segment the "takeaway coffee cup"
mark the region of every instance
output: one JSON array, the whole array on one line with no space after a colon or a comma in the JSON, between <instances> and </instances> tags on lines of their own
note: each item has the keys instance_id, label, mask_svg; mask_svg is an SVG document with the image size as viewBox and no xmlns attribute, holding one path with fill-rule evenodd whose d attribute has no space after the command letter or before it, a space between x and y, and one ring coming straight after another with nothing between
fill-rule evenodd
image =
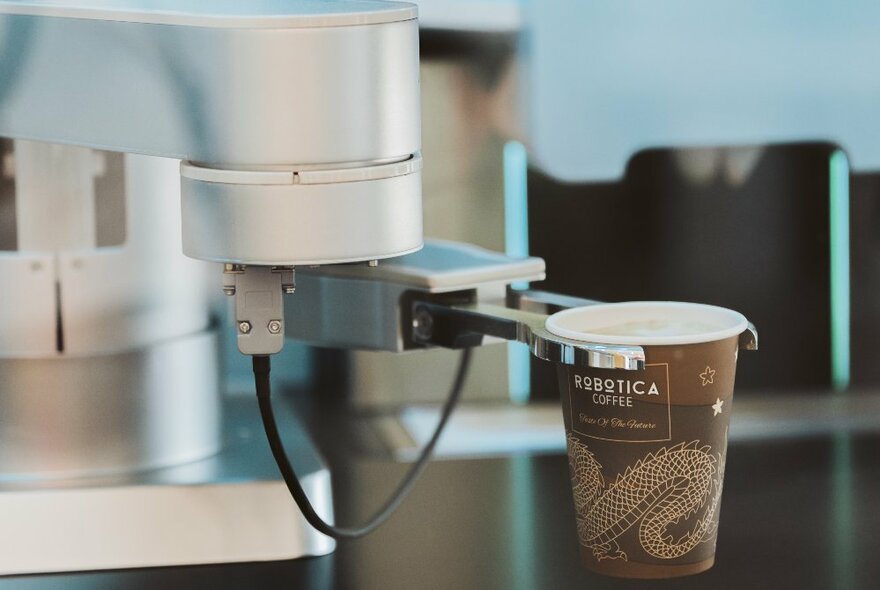
<instances>
[{"instance_id":1,"label":"takeaway coffee cup","mask_svg":"<svg viewBox=\"0 0 880 590\"><path fill-rule=\"evenodd\" d=\"M610 345L641 345L646 353L644 370L600 369L559 364L558 373L568 446L569 465L582 559L589 569L607 575L637 578L664 578L699 573L713 566L723 480L727 440L740 335L751 327L744 316L732 310L708 305L674 302L629 302L596 305L566 310L548 317L545 327L553 334L573 340Z\"/></svg>"}]
</instances>

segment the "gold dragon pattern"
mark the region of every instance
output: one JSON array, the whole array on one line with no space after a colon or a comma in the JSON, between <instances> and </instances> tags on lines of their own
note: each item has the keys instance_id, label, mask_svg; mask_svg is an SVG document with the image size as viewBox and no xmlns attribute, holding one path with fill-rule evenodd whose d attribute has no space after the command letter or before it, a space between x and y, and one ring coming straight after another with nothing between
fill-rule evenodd
<instances>
[{"instance_id":1,"label":"gold dragon pattern","mask_svg":"<svg viewBox=\"0 0 880 590\"><path fill-rule=\"evenodd\" d=\"M724 467L722 455L714 456L708 446L699 446L699 441L678 444L649 454L629 467L606 488L600 465L592 451L572 434L568 438L570 467L580 543L591 549L597 559L627 559L627 554L620 549L616 540L637 523L640 544L646 553L658 559L675 559L686 554L699 544L710 540L715 533L716 521L714 517L720 501ZM691 518L704 509L703 514L685 534L676 539L668 530L670 526Z\"/></svg>"}]
</instances>

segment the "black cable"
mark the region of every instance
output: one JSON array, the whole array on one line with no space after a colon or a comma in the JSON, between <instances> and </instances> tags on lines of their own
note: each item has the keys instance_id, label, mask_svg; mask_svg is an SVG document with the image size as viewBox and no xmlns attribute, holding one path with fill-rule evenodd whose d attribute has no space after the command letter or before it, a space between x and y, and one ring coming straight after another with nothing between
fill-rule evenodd
<instances>
[{"instance_id":1,"label":"black cable","mask_svg":"<svg viewBox=\"0 0 880 590\"><path fill-rule=\"evenodd\" d=\"M471 359L471 349L465 349L462 353L453 385L433 435L421 452L415 463L386 503L368 520L366 524L356 528L337 527L326 522L317 514L293 469L284 449L277 427L271 403L270 371L271 365L269 356L253 356L253 362L257 398L264 427L271 450L280 471L291 495L309 524L321 533L339 540L359 538L368 534L383 524L399 506L411 490L414 484L425 468L444 428L461 395Z\"/></svg>"}]
</instances>

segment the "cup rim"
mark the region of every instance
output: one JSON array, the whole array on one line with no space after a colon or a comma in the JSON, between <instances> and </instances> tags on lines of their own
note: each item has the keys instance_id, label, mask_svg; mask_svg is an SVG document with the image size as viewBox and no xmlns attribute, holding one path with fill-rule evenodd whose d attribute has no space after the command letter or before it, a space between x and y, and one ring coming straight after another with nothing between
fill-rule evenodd
<instances>
[{"instance_id":1,"label":"cup rim","mask_svg":"<svg viewBox=\"0 0 880 590\"><path fill-rule=\"evenodd\" d=\"M564 310L551 315L545 321L545 328L555 335L574 340L601 344L624 345L671 345L694 344L721 340L741 334L748 328L748 321L741 313L723 307L699 303L671 301L630 301L624 302L596 304ZM611 316L605 324L623 319L632 320L656 318L658 313L662 313L662 317L675 316L688 319L701 318L709 318L718 328L713 330L668 336L622 336L593 333L590 329L602 328L602 324L595 324L585 329L576 329L571 325L577 322L582 325L592 319Z\"/></svg>"}]
</instances>

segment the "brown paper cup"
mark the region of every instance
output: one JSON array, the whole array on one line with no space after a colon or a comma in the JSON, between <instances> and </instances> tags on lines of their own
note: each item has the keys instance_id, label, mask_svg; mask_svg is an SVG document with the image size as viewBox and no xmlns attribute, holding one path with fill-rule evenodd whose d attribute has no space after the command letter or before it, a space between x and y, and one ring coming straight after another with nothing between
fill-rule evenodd
<instances>
[{"instance_id":1,"label":"brown paper cup","mask_svg":"<svg viewBox=\"0 0 880 590\"><path fill-rule=\"evenodd\" d=\"M713 566L739 337L749 324L741 314L712 306L666 302L634 302L622 304L605 304L564 311L548 319L547 328L558 335L591 342L644 346L646 361L644 370L634 371L559 365L558 372L567 439L571 480L583 563L591 570L607 575L636 578L663 578L695 574Z\"/></svg>"}]
</instances>

